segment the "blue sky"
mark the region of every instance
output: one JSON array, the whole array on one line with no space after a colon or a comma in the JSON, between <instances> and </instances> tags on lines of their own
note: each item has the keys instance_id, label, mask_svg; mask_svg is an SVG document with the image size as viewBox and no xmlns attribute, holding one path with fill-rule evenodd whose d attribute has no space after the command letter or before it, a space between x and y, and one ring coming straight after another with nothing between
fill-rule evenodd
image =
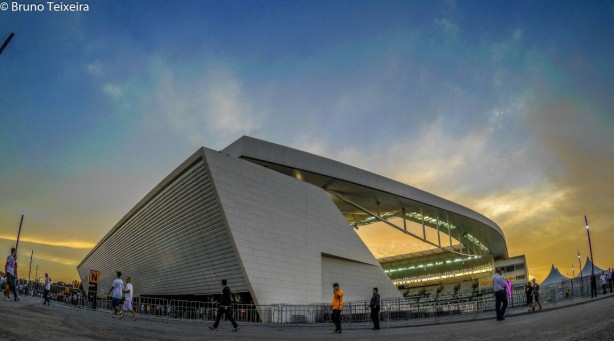
<instances>
[{"instance_id":1,"label":"blue sky","mask_svg":"<svg viewBox=\"0 0 614 341\"><path fill-rule=\"evenodd\" d=\"M581 218L586 213L595 220L596 249L605 256L612 238L614 171L614 3L605 0L584 2L484 1L180 1L90 1L89 12L0 12L0 37L15 31L15 38L0 57L0 234L0 247L9 248L21 213L26 215L24 254L34 248L41 266L74 278L74 267L87 252L141 197L201 145L219 150L244 134L327 156L396 179L466 205L494 219L507 235L512 253L527 253L530 269L541 278L554 262L558 267L573 261L576 249L585 250ZM376 227L365 237L374 251L392 236ZM547 238L555 231L564 231L559 238ZM392 249L402 252L404 244Z\"/></svg>"}]
</instances>

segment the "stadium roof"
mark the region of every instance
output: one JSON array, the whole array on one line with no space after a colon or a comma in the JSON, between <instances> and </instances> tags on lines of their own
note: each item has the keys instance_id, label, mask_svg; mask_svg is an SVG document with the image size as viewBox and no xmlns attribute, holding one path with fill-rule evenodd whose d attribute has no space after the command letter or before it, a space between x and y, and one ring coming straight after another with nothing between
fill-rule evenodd
<instances>
[{"instance_id":1,"label":"stadium roof","mask_svg":"<svg viewBox=\"0 0 614 341\"><path fill-rule=\"evenodd\" d=\"M491 220L471 209L416 188L370 172L323 157L250 137L243 136L220 152L244 159L322 188L328 192L348 221L356 227L381 221L434 246L452 253L473 254L491 253L494 259L508 259L507 247L502 230ZM450 235L449 242L445 240L434 243L391 222L393 218L403 218L434 229L438 228L442 233ZM462 248L451 247L452 238L462 241Z\"/></svg>"}]
</instances>

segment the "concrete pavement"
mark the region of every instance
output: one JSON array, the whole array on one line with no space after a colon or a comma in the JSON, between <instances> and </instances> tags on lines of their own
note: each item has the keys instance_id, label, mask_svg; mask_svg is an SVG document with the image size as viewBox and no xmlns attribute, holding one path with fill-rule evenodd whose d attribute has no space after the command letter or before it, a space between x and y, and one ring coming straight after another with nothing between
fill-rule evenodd
<instances>
[{"instance_id":1,"label":"concrete pavement","mask_svg":"<svg viewBox=\"0 0 614 341\"><path fill-rule=\"evenodd\" d=\"M288 327L281 331L274 327L249 325L242 326L240 331L233 333L229 322L223 322L218 331L210 331L205 323L161 320L150 320L143 318L134 321L127 315L121 320L113 319L110 313L98 312L73 308L58 304L43 307L41 299L24 297L18 302L0 300L0 340L178 340L234 339L241 340L388 340L428 339L433 340L491 340L495 339L536 340L614 340L614 295L608 295L601 299L574 305L561 306L556 309L545 309L539 312L528 314L515 311L504 321L498 322L494 318L485 320L415 327L387 328L377 331L373 331L367 328L357 328L344 330L343 334L332 334L333 326L316 326Z\"/></svg>"}]
</instances>

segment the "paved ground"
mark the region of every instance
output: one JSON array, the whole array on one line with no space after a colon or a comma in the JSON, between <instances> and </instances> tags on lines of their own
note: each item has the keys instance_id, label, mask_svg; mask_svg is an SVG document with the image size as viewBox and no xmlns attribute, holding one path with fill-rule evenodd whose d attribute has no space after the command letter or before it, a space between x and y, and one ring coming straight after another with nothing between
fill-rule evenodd
<instances>
[{"instance_id":1,"label":"paved ground","mask_svg":"<svg viewBox=\"0 0 614 341\"><path fill-rule=\"evenodd\" d=\"M229 322L223 323L217 331L209 331L204 323L140 319L135 322L127 316L120 320L113 319L109 313L77 309L57 304L44 307L39 299L25 298L18 302L0 300L0 340L198 340L213 338L220 339L267 340L406 340L410 339L453 340L490 340L499 339L534 340L614 340L614 295L610 295L597 300L569 306L546 309L536 313L527 314L517 311L510 314L505 321L498 322L494 319L416 327L390 328L374 331L366 328L346 330L341 335L333 333L330 326L301 327L290 327L280 331L273 327L259 326L243 326L240 331L233 333Z\"/></svg>"}]
</instances>

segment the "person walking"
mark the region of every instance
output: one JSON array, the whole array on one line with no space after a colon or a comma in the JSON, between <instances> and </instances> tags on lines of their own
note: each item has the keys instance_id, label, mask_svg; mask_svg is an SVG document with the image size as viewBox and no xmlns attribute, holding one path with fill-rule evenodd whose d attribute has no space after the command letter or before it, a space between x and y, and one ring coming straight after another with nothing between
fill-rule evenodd
<instances>
[{"instance_id":1,"label":"person walking","mask_svg":"<svg viewBox=\"0 0 614 341\"><path fill-rule=\"evenodd\" d=\"M460 290L461 286L461 283L457 283L454 287L453 299L454 298L458 298L458 294Z\"/></svg>"},{"instance_id":2,"label":"person walking","mask_svg":"<svg viewBox=\"0 0 614 341\"><path fill-rule=\"evenodd\" d=\"M601 286L602 286L603 294L604 296L607 292L606 291L606 287L608 282L607 277L604 271L602 271L602 273L600 277Z\"/></svg>"},{"instance_id":3,"label":"person walking","mask_svg":"<svg viewBox=\"0 0 614 341\"><path fill-rule=\"evenodd\" d=\"M120 303L122 296L124 284L121 278L121 271L117 271L117 278L113 282L110 290L108 294L111 295L112 299L113 314L113 318L117 318L120 311Z\"/></svg>"},{"instance_id":4,"label":"person walking","mask_svg":"<svg viewBox=\"0 0 614 341\"><path fill-rule=\"evenodd\" d=\"M562 285L563 293L565 294L565 298L568 299L570 297L571 291L569 286L565 280L562 280Z\"/></svg>"},{"instance_id":5,"label":"person walking","mask_svg":"<svg viewBox=\"0 0 614 341\"><path fill-rule=\"evenodd\" d=\"M8 281L8 273L7 275L5 271L5 276L1 278L2 285L3 291L4 297L5 295L6 300L10 300L10 285Z\"/></svg>"},{"instance_id":6,"label":"person walking","mask_svg":"<svg viewBox=\"0 0 614 341\"><path fill-rule=\"evenodd\" d=\"M374 286L373 291L373 293L371 298L369 308L370 306L371 312L371 318L374 325L373 330L379 330L380 328L379 322L380 322L379 314L380 308L381 300L380 296L378 292L378 288Z\"/></svg>"},{"instance_id":7,"label":"person walking","mask_svg":"<svg viewBox=\"0 0 614 341\"><path fill-rule=\"evenodd\" d=\"M123 290L124 296L124 303L119 318L122 319L126 311L129 311L133 317L134 320L138 319L137 318L132 306L133 294L133 286L131 282L131 277L127 277L126 279L126 283L125 290Z\"/></svg>"},{"instance_id":8,"label":"person walking","mask_svg":"<svg viewBox=\"0 0 614 341\"><path fill-rule=\"evenodd\" d=\"M508 303L506 292L506 280L503 278L501 269L497 269L494 277L493 278L493 288L495 297L496 309L496 315L497 321L501 321L505 319L505 314Z\"/></svg>"},{"instance_id":9,"label":"person walking","mask_svg":"<svg viewBox=\"0 0 614 341\"><path fill-rule=\"evenodd\" d=\"M14 301L20 301L17 293L16 278L17 271L16 254L16 249L12 247L10 253L7 257L7 260L5 266L5 271L7 279L7 284L9 288L6 295L7 302L10 300L10 291L12 291L14 296Z\"/></svg>"},{"instance_id":10,"label":"person walking","mask_svg":"<svg viewBox=\"0 0 614 341\"><path fill-rule=\"evenodd\" d=\"M528 310L530 313L533 303L533 287L530 281L529 280L525 286L525 291L526 299Z\"/></svg>"},{"instance_id":11,"label":"person walking","mask_svg":"<svg viewBox=\"0 0 614 341\"><path fill-rule=\"evenodd\" d=\"M590 276L590 284L591 294L591 298L596 297L597 297L597 287L596 280L597 282L596 276L593 272Z\"/></svg>"},{"instance_id":12,"label":"person walking","mask_svg":"<svg viewBox=\"0 0 614 341\"><path fill-rule=\"evenodd\" d=\"M533 278L532 281L533 290L534 302L532 307L532 311L535 311L535 307L536 305L539 306L539 310L543 309L542 308L542 305L540 301L540 287L538 283L537 285L535 278Z\"/></svg>"},{"instance_id":13,"label":"person walking","mask_svg":"<svg viewBox=\"0 0 614 341\"><path fill-rule=\"evenodd\" d=\"M222 278L221 284L222 288L223 286L221 300L217 303L219 303L219 307L217 313L216 320L213 326L209 326L209 329L216 330L218 326L223 315L225 315L228 321L230 321L234 328L232 331L235 332L240 329L238 325L233 317L232 312L232 295L231 290L227 284L227 280Z\"/></svg>"},{"instance_id":14,"label":"person walking","mask_svg":"<svg viewBox=\"0 0 614 341\"><path fill-rule=\"evenodd\" d=\"M439 286L436 291L435 300L436 301L437 301L441 293L443 292L444 288L442 281L441 283L440 281Z\"/></svg>"},{"instance_id":15,"label":"person walking","mask_svg":"<svg viewBox=\"0 0 614 341\"><path fill-rule=\"evenodd\" d=\"M333 283L333 296L331 305L332 311L331 317L333 322L335 325L335 331L332 333L342 333L341 326L341 313L343 309L343 300L344 292L340 288L338 283Z\"/></svg>"},{"instance_id":16,"label":"person walking","mask_svg":"<svg viewBox=\"0 0 614 341\"><path fill-rule=\"evenodd\" d=\"M477 294L479 287L479 283L478 279L475 279L472 285L472 299Z\"/></svg>"},{"instance_id":17,"label":"person walking","mask_svg":"<svg viewBox=\"0 0 614 341\"><path fill-rule=\"evenodd\" d=\"M51 279L48 274L49 273L45 273L45 283L43 295L44 299L43 305L48 304L46 305L50 305L49 295L51 283Z\"/></svg>"},{"instance_id":18,"label":"person walking","mask_svg":"<svg viewBox=\"0 0 614 341\"><path fill-rule=\"evenodd\" d=\"M613 293L613 288L612 269L608 269L607 273L606 273L608 280L610 291L610 293Z\"/></svg>"}]
</instances>

